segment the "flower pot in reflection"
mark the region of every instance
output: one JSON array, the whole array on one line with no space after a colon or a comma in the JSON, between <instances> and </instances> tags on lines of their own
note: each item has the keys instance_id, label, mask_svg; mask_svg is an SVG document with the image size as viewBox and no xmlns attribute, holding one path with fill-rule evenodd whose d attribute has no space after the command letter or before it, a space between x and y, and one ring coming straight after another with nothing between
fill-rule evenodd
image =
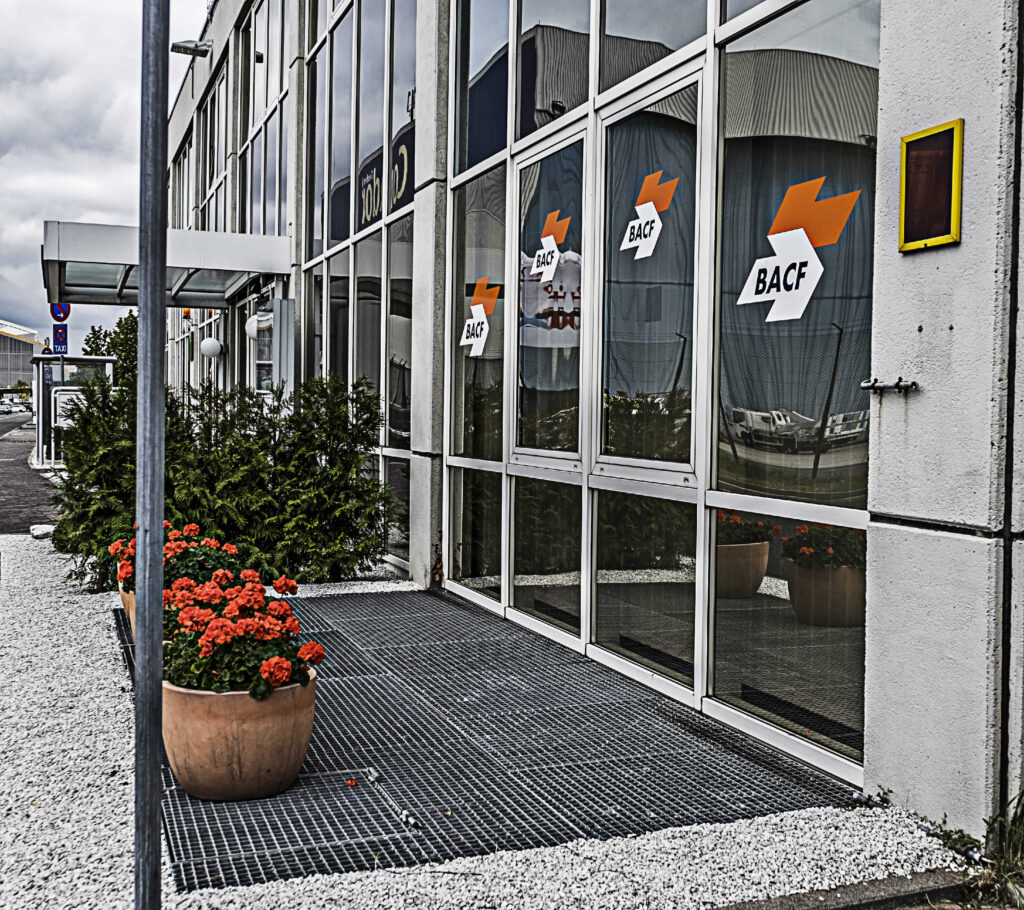
<instances>
[{"instance_id":1,"label":"flower pot in reflection","mask_svg":"<svg viewBox=\"0 0 1024 910\"><path fill-rule=\"evenodd\" d=\"M757 593L766 572L768 561L770 544L768 540L747 543L718 544L716 548L716 593L719 598L748 598Z\"/></svg>"},{"instance_id":2,"label":"flower pot in reflection","mask_svg":"<svg viewBox=\"0 0 1024 910\"><path fill-rule=\"evenodd\" d=\"M799 622L809 625L835 627L852 627L863 626L865 621L865 571L864 567L844 566L819 566L809 567L797 565L792 559L783 559L789 588L790 601Z\"/></svg>"}]
</instances>

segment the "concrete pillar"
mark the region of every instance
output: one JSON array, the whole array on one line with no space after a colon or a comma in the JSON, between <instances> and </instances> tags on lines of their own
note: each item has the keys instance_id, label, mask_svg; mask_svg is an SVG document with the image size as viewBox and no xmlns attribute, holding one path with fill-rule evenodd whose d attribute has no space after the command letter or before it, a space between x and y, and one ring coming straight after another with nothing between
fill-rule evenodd
<instances>
[{"instance_id":1,"label":"concrete pillar","mask_svg":"<svg viewBox=\"0 0 1024 910\"><path fill-rule=\"evenodd\" d=\"M870 453L865 718L865 789L891 788L895 802L978 836L984 833L984 819L996 811L999 787L1004 550L1004 492L1012 234L1012 168L1016 139L1013 109L1016 69L1016 4L1001 0L958 2L887 0L882 4L872 374L882 380L911 379L920 383L920 392L873 398ZM965 119L962 243L911 254L898 253L900 136L961 117Z\"/></svg>"},{"instance_id":2,"label":"concrete pillar","mask_svg":"<svg viewBox=\"0 0 1024 910\"><path fill-rule=\"evenodd\" d=\"M446 336L445 303L447 186L448 34L449 8L447 0L419 0L417 7L417 36L415 186L412 310L410 503L410 578L423 586L430 586L438 547L441 543L443 446L444 356Z\"/></svg>"}]
</instances>

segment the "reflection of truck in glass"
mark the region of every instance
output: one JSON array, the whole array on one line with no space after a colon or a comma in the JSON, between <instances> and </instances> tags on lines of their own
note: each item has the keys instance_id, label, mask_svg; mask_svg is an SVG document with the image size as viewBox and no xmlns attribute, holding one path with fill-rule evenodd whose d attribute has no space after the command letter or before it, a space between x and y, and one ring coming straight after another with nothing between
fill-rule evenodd
<instances>
[{"instance_id":1,"label":"reflection of truck in glass","mask_svg":"<svg viewBox=\"0 0 1024 910\"><path fill-rule=\"evenodd\" d=\"M732 408L730 412L729 431L733 438L751 447L779 449L791 453L814 451L817 444L820 422L791 410L782 408L766 412L755 411L742 408ZM867 410L831 415L826 424L822 447L823 451L838 446L853 444L865 440L867 435Z\"/></svg>"}]
</instances>

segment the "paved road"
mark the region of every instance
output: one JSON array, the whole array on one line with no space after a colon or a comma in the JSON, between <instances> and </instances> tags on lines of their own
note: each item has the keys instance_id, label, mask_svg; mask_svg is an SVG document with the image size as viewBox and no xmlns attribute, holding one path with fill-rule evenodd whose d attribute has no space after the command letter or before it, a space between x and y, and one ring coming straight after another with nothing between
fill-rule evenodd
<instances>
[{"instance_id":1,"label":"paved road","mask_svg":"<svg viewBox=\"0 0 1024 910\"><path fill-rule=\"evenodd\" d=\"M32 415L25 413L0 416L0 534L27 533L31 524L52 522L55 518L55 511L49 502L54 488L40 473L28 467L28 458L34 443L34 429L23 426L31 420Z\"/></svg>"}]
</instances>

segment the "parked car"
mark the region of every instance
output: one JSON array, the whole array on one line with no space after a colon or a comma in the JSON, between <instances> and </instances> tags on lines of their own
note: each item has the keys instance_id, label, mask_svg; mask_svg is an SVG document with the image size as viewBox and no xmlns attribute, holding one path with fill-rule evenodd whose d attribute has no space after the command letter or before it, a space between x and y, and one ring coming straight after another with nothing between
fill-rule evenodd
<instances>
[{"instance_id":1,"label":"parked car","mask_svg":"<svg viewBox=\"0 0 1024 910\"><path fill-rule=\"evenodd\" d=\"M8 415L13 413L13 408L11 405L4 403L0 403L0 415Z\"/></svg>"}]
</instances>

